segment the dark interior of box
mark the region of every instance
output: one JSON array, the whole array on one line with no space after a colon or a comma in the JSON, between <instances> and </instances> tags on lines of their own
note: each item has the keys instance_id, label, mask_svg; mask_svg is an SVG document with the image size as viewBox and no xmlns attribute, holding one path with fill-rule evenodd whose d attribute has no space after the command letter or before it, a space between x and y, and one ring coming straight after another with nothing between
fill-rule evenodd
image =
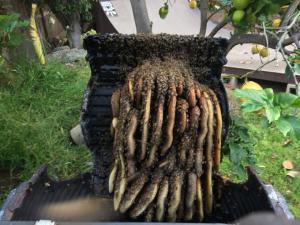
<instances>
[{"instance_id":1,"label":"dark interior of box","mask_svg":"<svg viewBox=\"0 0 300 225\"><path fill-rule=\"evenodd\" d=\"M113 206L112 199L107 196L97 196L94 192L90 174L84 174L76 178L64 181L55 181L47 176L47 171L44 169L34 181L30 181L24 193L24 198L20 207L15 210L11 219L12 220L30 221L35 220L45 219L57 221L78 221L95 222L130 221L127 217L118 213L113 210ZM227 223L232 222L252 212L261 211L273 211L272 207L262 184L253 171L250 168L248 172L249 176L248 181L242 184L237 184L224 180L219 176L215 176L216 200L215 207L213 215L202 222L213 223Z\"/></svg>"}]
</instances>

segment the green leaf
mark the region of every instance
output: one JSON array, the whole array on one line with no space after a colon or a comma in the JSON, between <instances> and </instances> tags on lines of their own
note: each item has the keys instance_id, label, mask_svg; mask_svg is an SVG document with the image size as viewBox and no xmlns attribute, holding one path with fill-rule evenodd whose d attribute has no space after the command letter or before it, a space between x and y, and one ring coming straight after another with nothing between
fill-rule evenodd
<instances>
[{"instance_id":1,"label":"green leaf","mask_svg":"<svg viewBox=\"0 0 300 225\"><path fill-rule=\"evenodd\" d=\"M296 138L299 139L300 139L300 118L299 118L295 116L285 116L284 119L289 122L292 128L293 128L292 132L294 136L295 135Z\"/></svg>"},{"instance_id":2,"label":"green leaf","mask_svg":"<svg viewBox=\"0 0 300 225\"><path fill-rule=\"evenodd\" d=\"M274 97L274 102L273 100L274 106L279 106L284 109L285 109L291 106L297 98L297 96L289 93L282 92L277 94Z\"/></svg>"},{"instance_id":3,"label":"green leaf","mask_svg":"<svg viewBox=\"0 0 300 225\"><path fill-rule=\"evenodd\" d=\"M276 121L275 122L276 127L278 128L281 133L285 136L293 129L289 121L288 121L281 117L282 118L280 118Z\"/></svg>"},{"instance_id":4,"label":"green leaf","mask_svg":"<svg viewBox=\"0 0 300 225\"><path fill-rule=\"evenodd\" d=\"M268 99L272 102L274 97L274 93L272 88L268 88L264 89L264 91Z\"/></svg>"},{"instance_id":5,"label":"green leaf","mask_svg":"<svg viewBox=\"0 0 300 225\"><path fill-rule=\"evenodd\" d=\"M300 49L295 49L294 52L295 54L300 55Z\"/></svg>"},{"instance_id":6,"label":"green leaf","mask_svg":"<svg viewBox=\"0 0 300 225\"><path fill-rule=\"evenodd\" d=\"M29 21L25 20L23 21L18 21L18 23L17 23L15 28L23 28L28 27L29 23Z\"/></svg>"},{"instance_id":7,"label":"green leaf","mask_svg":"<svg viewBox=\"0 0 300 225\"><path fill-rule=\"evenodd\" d=\"M265 117L264 116L260 122L261 127L266 129L269 128L270 125L267 118Z\"/></svg>"},{"instance_id":8,"label":"green leaf","mask_svg":"<svg viewBox=\"0 0 300 225\"><path fill-rule=\"evenodd\" d=\"M280 10L280 6L278 4L274 4L273 2L270 4L266 5L263 9L264 14L269 15L273 15L279 12Z\"/></svg>"},{"instance_id":9,"label":"green leaf","mask_svg":"<svg viewBox=\"0 0 300 225\"><path fill-rule=\"evenodd\" d=\"M300 108L300 96L298 96L294 101L292 105L291 106L293 107ZM299 87L300 87L300 86L299 85ZM299 91L299 93L300 93L300 92Z\"/></svg>"},{"instance_id":10,"label":"green leaf","mask_svg":"<svg viewBox=\"0 0 300 225\"><path fill-rule=\"evenodd\" d=\"M267 107L266 110L266 115L269 122L270 123L279 119L281 114L281 111L279 107Z\"/></svg>"},{"instance_id":11,"label":"green leaf","mask_svg":"<svg viewBox=\"0 0 300 225\"><path fill-rule=\"evenodd\" d=\"M270 102L266 94L263 90L245 89L246 90L237 89L233 91L233 95L239 98L243 98L250 102L258 104L262 106L266 106L271 103Z\"/></svg>"},{"instance_id":12,"label":"green leaf","mask_svg":"<svg viewBox=\"0 0 300 225\"><path fill-rule=\"evenodd\" d=\"M254 104L250 102L245 102L241 104L241 110L244 112L254 112L264 108L265 107L259 104Z\"/></svg>"},{"instance_id":13,"label":"green leaf","mask_svg":"<svg viewBox=\"0 0 300 225\"><path fill-rule=\"evenodd\" d=\"M7 42L7 46L13 48L13 47L17 47L23 42L23 38L25 38L20 34L16 33L12 33L10 36L10 39L8 43Z\"/></svg>"},{"instance_id":14,"label":"green leaf","mask_svg":"<svg viewBox=\"0 0 300 225\"><path fill-rule=\"evenodd\" d=\"M265 6L267 3L266 1L262 0L255 2L258 3L254 5L255 7L254 15L255 14L256 14L260 12ZM263 20L265 18L258 18L259 20Z\"/></svg>"},{"instance_id":15,"label":"green leaf","mask_svg":"<svg viewBox=\"0 0 300 225\"><path fill-rule=\"evenodd\" d=\"M249 142L250 138L250 136L248 132L248 129L244 127L242 128L241 129L240 127L239 134L241 138L244 142Z\"/></svg>"},{"instance_id":16,"label":"green leaf","mask_svg":"<svg viewBox=\"0 0 300 225\"><path fill-rule=\"evenodd\" d=\"M286 77L289 77L293 76L293 72L289 66L287 65L285 69L285 73Z\"/></svg>"},{"instance_id":17,"label":"green leaf","mask_svg":"<svg viewBox=\"0 0 300 225\"><path fill-rule=\"evenodd\" d=\"M243 159L247 156L247 153L241 148L240 147L238 144L234 143L229 143L230 153L230 160L231 162L236 164L240 164Z\"/></svg>"},{"instance_id":18,"label":"green leaf","mask_svg":"<svg viewBox=\"0 0 300 225\"><path fill-rule=\"evenodd\" d=\"M16 31L17 28L21 28L27 26L29 22L20 20L20 15L18 14L13 14L15 13L8 15L0 15L0 50L4 47L9 47L9 48L18 46L22 43L23 39L23 35L21 33L17 32Z\"/></svg>"},{"instance_id":19,"label":"green leaf","mask_svg":"<svg viewBox=\"0 0 300 225\"><path fill-rule=\"evenodd\" d=\"M294 64L294 69L296 74L300 75L300 64Z\"/></svg>"}]
</instances>

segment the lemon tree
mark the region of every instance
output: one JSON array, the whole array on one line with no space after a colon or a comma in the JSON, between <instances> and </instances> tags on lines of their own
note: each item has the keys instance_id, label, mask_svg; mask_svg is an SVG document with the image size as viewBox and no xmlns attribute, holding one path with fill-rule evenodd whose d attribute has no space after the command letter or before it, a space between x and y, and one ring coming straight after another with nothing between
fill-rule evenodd
<instances>
[{"instance_id":1,"label":"lemon tree","mask_svg":"<svg viewBox=\"0 0 300 225\"><path fill-rule=\"evenodd\" d=\"M293 76L297 87L297 93L300 94L300 86L295 76L300 73L299 59L300 39L300 0L186 0L187 6L192 10L200 10L200 15L201 19L199 36L205 36L207 32L207 24L212 16L219 12L224 13L224 19L216 25L207 36L212 37L218 33L218 31L228 24L233 25L234 31L229 41L228 52L236 45L247 43L254 43L251 50L252 54L258 54L263 60L275 60L274 58L270 59L270 48L274 49L283 56L287 64L286 73L287 76ZM160 18L164 18L168 15L166 9L170 0L166 0L163 7L159 11ZM289 45L290 49L284 49Z\"/></svg>"}]
</instances>

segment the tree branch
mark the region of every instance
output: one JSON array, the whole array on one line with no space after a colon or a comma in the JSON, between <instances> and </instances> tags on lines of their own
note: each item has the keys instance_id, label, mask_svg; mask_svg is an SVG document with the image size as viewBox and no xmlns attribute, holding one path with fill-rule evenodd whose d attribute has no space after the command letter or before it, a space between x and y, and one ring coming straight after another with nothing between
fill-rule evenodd
<instances>
[{"instance_id":1,"label":"tree branch","mask_svg":"<svg viewBox=\"0 0 300 225\"><path fill-rule=\"evenodd\" d=\"M229 45L227 49L227 53L228 52L235 46L241 44L247 43L251 43L260 44L266 46L266 39L264 35L258 34L233 34L229 40ZM269 47L275 49L277 45L278 39L277 39L273 37L269 37Z\"/></svg>"},{"instance_id":2,"label":"tree branch","mask_svg":"<svg viewBox=\"0 0 300 225\"><path fill-rule=\"evenodd\" d=\"M276 60L276 58L274 58L264 63L256 69L252 71L250 71L240 76L239 75L239 79L242 79L248 77L256 72L261 70L262 68Z\"/></svg>"},{"instance_id":3,"label":"tree branch","mask_svg":"<svg viewBox=\"0 0 300 225\"><path fill-rule=\"evenodd\" d=\"M150 21L148 14L145 0L130 0L134 17L134 19L136 26L137 33L152 33L152 24Z\"/></svg>"},{"instance_id":4,"label":"tree branch","mask_svg":"<svg viewBox=\"0 0 300 225\"><path fill-rule=\"evenodd\" d=\"M226 18L215 26L208 36L208 37L212 37L216 35L217 32L221 29L227 24L229 23L230 19L230 17L228 17Z\"/></svg>"},{"instance_id":5,"label":"tree branch","mask_svg":"<svg viewBox=\"0 0 300 225\"><path fill-rule=\"evenodd\" d=\"M260 44L266 46L266 39L264 35L258 34L235 34L234 36L233 34L229 40L229 45L227 49L227 53L235 46L241 44L249 43ZM288 38L287 38L282 42L282 46L284 47L292 44L295 43L295 40L300 41L300 32L299 32ZM276 49L278 41L278 39L274 37L268 37L269 41L269 47L273 49Z\"/></svg>"},{"instance_id":6,"label":"tree branch","mask_svg":"<svg viewBox=\"0 0 300 225\"><path fill-rule=\"evenodd\" d=\"M287 13L286 13L282 22L280 26L280 28L283 28L287 26L290 19L290 18L294 12L297 8L300 3L300 0L294 0L289 6Z\"/></svg>"},{"instance_id":7,"label":"tree branch","mask_svg":"<svg viewBox=\"0 0 300 225\"><path fill-rule=\"evenodd\" d=\"M201 20L200 25L200 29L199 36L200 36L204 37L206 33L207 28L208 16L208 1L206 0L202 0L200 4L199 2L201 1L198 1L199 6L200 10L200 18Z\"/></svg>"},{"instance_id":8,"label":"tree branch","mask_svg":"<svg viewBox=\"0 0 300 225\"><path fill-rule=\"evenodd\" d=\"M298 33L292 36L295 44L296 45L299 50L300 48L300 40L299 42L300 38L300 33Z\"/></svg>"},{"instance_id":9,"label":"tree branch","mask_svg":"<svg viewBox=\"0 0 300 225\"><path fill-rule=\"evenodd\" d=\"M282 42L282 46L284 47L292 44L296 42L297 40L299 43L300 39L300 32L293 34L292 36L286 39Z\"/></svg>"},{"instance_id":10,"label":"tree branch","mask_svg":"<svg viewBox=\"0 0 300 225\"><path fill-rule=\"evenodd\" d=\"M223 6L213 12L208 16L207 20L210 20L214 15L223 10L228 6L226 5Z\"/></svg>"}]
</instances>

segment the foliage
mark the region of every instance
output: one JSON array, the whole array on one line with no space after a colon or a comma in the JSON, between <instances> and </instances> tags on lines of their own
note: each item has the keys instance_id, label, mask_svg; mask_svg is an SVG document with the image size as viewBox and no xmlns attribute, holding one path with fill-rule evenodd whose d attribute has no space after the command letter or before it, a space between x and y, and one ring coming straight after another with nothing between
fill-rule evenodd
<instances>
[{"instance_id":1,"label":"foliage","mask_svg":"<svg viewBox=\"0 0 300 225\"><path fill-rule=\"evenodd\" d=\"M50 0L52 1L47 1L52 11L57 14L57 13L60 14L64 15L65 20L68 21L68 18L72 17L75 12L79 12L81 17L82 22L91 21L92 17L91 13L90 13L92 6L91 0Z\"/></svg>"},{"instance_id":2,"label":"foliage","mask_svg":"<svg viewBox=\"0 0 300 225\"><path fill-rule=\"evenodd\" d=\"M288 57L288 60L291 66L292 67L287 66L286 69L285 74L289 77L293 75L293 73L295 73L300 74L300 49L295 49L297 50L294 50L292 54ZM299 91L298 93L300 93Z\"/></svg>"},{"instance_id":3,"label":"foliage","mask_svg":"<svg viewBox=\"0 0 300 225\"><path fill-rule=\"evenodd\" d=\"M5 86L0 86L0 112L2 116L0 118L0 170L15 171L22 171L21 178L28 179L36 169L45 163L49 165L50 174L59 177L73 176L89 169L90 154L87 148L72 146L69 137L69 130L78 123L79 119L81 101L83 92L89 76L87 67L83 65L70 67L61 64L51 63L46 66L38 65L27 61L22 63L18 63L10 72L10 82L7 82Z\"/></svg>"},{"instance_id":4,"label":"foliage","mask_svg":"<svg viewBox=\"0 0 300 225\"><path fill-rule=\"evenodd\" d=\"M279 18L283 16L286 11L286 7L292 2L289 0L208 0L209 11L212 13L221 9L223 9L226 15L226 18L231 18L232 21L235 27L235 32L241 33L245 33L249 31L253 31L255 29L255 25L258 24L266 23L267 26L272 27L272 24L274 17ZM232 16L238 11L242 16L237 20ZM169 0L166 0L163 7L168 6ZM204 3L198 0L198 8Z\"/></svg>"},{"instance_id":5,"label":"foliage","mask_svg":"<svg viewBox=\"0 0 300 225\"><path fill-rule=\"evenodd\" d=\"M252 153L252 150L254 145L254 141L249 134L248 128L244 121L244 119L239 117L231 118L231 122L228 135L223 148L223 152L225 155L229 155L230 164L230 168L233 174L237 175L241 179L246 177L245 167L251 165L252 167L255 163L255 158Z\"/></svg>"},{"instance_id":6,"label":"foliage","mask_svg":"<svg viewBox=\"0 0 300 225\"><path fill-rule=\"evenodd\" d=\"M286 7L292 2L289 0L224 0L214 1L210 0L210 11L213 12L219 9L219 8L223 8L225 12L227 18L231 18L232 22L235 27L235 33L245 33L249 31L253 32L257 29L256 24L263 25L261 24L265 23L267 27L272 28L272 25L275 18L280 18L286 13ZM239 21L234 21L233 15L234 15L236 11L242 11L245 13Z\"/></svg>"},{"instance_id":7,"label":"foliage","mask_svg":"<svg viewBox=\"0 0 300 225\"><path fill-rule=\"evenodd\" d=\"M245 15L238 24L235 24L236 29L234 30L237 32L243 32L241 33L247 32L254 29L256 24L261 24L266 23L267 26L271 27L272 25L273 16L282 16L283 12L282 7L289 4L291 2L288 0L251 0L253 1L248 1L249 3L245 9L242 10L245 12ZM237 9L233 7L228 10L228 15L230 18ZM244 1L242 0L232 0L233 4L239 1Z\"/></svg>"},{"instance_id":8,"label":"foliage","mask_svg":"<svg viewBox=\"0 0 300 225\"><path fill-rule=\"evenodd\" d=\"M230 50L236 45L246 43L254 43L263 45L260 50L251 51L255 54L259 54L263 58L267 58L268 62L263 63L257 70L259 70L269 63L278 59L279 52L287 64L286 69L286 75L293 76L296 87L296 93L300 96L300 85L296 78L296 74L300 74L300 69L299 50L300 46L299 41L300 35L299 31L300 25L300 12L299 1L295 0L209 0L197 0L197 5L201 13L200 36L205 36L207 32L208 23L212 16L219 12L224 13L224 18L208 34L209 37L213 37L223 28L230 23L234 26L234 31L229 40L229 45L228 50ZM269 59L269 48L275 49L276 53L274 59ZM168 5L170 0L165 0L165 6L161 7L159 13L161 16L161 9ZM294 43L296 44L288 50L284 48L290 46ZM195 0L189 0L188 5ZM249 76L246 74L241 76L244 77ZM298 50L293 51L294 48ZM160 18L165 18L165 16Z\"/></svg>"},{"instance_id":9,"label":"foliage","mask_svg":"<svg viewBox=\"0 0 300 225\"><path fill-rule=\"evenodd\" d=\"M23 41L24 40L24 36L19 31L19 29L27 27L29 23L26 21L20 19L20 15L15 13L13 13L9 15L0 15L0 55L2 52L3 48L15 48L19 46Z\"/></svg>"},{"instance_id":10,"label":"foliage","mask_svg":"<svg viewBox=\"0 0 300 225\"><path fill-rule=\"evenodd\" d=\"M294 135L295 137L300 138L300 118L296 116L289 113L291 108L300 108L300 96L298 96L288 93L281 92L281 93L274 94L272 89L268 88L263 90L253 90L255 89L243 90L237 89L234 91L234 95L239 98L243 98L247 100L241 104L241 110L244 112L256 112L259 110L264 110L263 114L267 120L269 126L274 126L285 136L288 134Z\"/></svg>"},{"instance_id":11,"label":"foliage","mask_svg":"<svg viewBox=\"0 0 300 225\"><path fill-rule=\"evenodd\" d=\"M294 178L287 176L288 171L286 171L282 166L282 162L285 160L291 160L295 166L294 170L299 171L300 169L300 154L298 154L300 143L300 139L293 137L286 139L275 127L271 127L268 129L264 129L264 125L258 122L258 116L256 113L248 114L248 113L243 116L243 123L246 127L251 138L254 144L251 149L251 153L256 160L255 167L256 171L263 181L272 184L276 190L283 194L291 211L298 220L300 219L300 175ZM241 177L238 177L232 168L232 164L229 159L229 156L225 155L221 164L221 170L222 174L228 176L230 180L241 181Z\"/></svg>"},{"instance_id":12,"label":"foliage","mask_svg":"<svg viewBox=\"0 0 300 225\"><path fill-rule=\"evenodd\" d=\"M76 14L79 13L81 22L90 22L92 19L91 8L92 10L92 1L95 1L93 0L22 0L29 5L33 3L35 3L39 5L40 6L44 6L42 5L47 4L50 8L53 13L57 16L61 23L65 26L69 26L71 21Z\"/></svg>"},{"instance_id":13,"label":"foliage","mask_svg":"<svg viewBox=\"0 0 300 225\"><path fill-rule=\"evenodd\" d=\"M82 34L81 37L82 40L91 35L94 35L98 33L93 29L90 30Z\"/></svg>"}]
</instances>

